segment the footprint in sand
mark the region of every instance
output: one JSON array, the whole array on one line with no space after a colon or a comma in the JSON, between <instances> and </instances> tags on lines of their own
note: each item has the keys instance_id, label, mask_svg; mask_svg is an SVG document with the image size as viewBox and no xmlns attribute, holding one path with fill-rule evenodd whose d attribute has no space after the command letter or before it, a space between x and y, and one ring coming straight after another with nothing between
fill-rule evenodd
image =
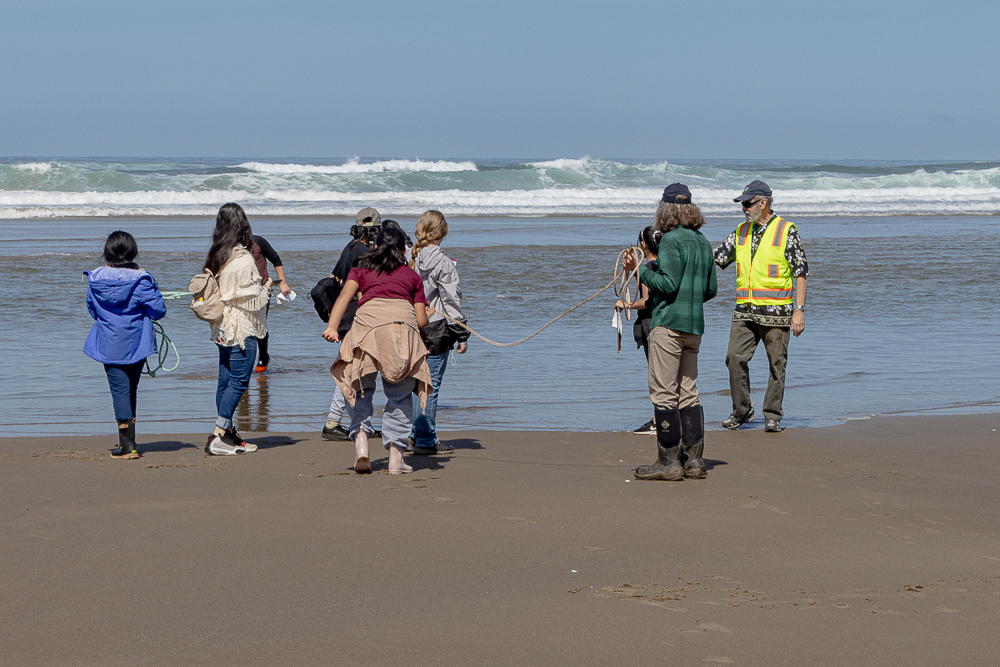
<instances>
[{"instance_id":1,"label":"footprint in sand","mask_svg":"<svg viewBox=\"0 0 1000 667\"><path fill-rule=\"evenodd\" d=\"M696 625L700 628L705 630L709 630L723 633L727 634L731 634L732 632L721 624L711 623L702 623L696 620Z\"/></svg>"}]
</instances>

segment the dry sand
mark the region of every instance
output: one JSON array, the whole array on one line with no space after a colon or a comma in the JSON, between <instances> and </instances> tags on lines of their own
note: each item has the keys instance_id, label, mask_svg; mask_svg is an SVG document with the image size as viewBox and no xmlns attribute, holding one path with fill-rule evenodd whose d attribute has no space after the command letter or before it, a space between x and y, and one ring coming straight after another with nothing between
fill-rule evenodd
<instances>
[{"instance_id":1,"label":"dry sand","mask_svg":"<svg viewBox=\"0 0 1000 667\"><path fill-rule=\"evenodd\" d=\"M616 664L865 665L997 664L1000 611L1000 415L874 419L820 429L707 433L708 479L699 481L638 482L630 470L653 459L654 438L627 434L468 432L444 434L458 449L452 457L414 458L415 474L390 478L381 448L374 476L354 475L351 446L306 434L267 435L258 453L237 457L206 457L202 437L140 436L141 461L112 461L107 454L112 438L9 438L0 440L0 531L0 664L9 665L604 665Z\"/></svg>"}]
</instances>

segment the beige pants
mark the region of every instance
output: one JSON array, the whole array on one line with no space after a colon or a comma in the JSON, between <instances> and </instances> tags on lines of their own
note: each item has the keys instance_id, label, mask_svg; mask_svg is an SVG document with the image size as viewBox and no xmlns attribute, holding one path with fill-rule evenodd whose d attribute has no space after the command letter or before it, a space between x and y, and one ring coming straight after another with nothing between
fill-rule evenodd
<instances>
[{"instance_id":1,"label":"beige pants","mask_svg":"<svg viewBox=\"0 0 1000 667\"><path fill-rule=\"evenodd\" d=\"M651 402L658 408L669 409L684 408L700 404L696 383L698 371L697 358L702 336L678 331L659 326L651 329L649 336L648 380Z\"/></svg>"}]
</instances>

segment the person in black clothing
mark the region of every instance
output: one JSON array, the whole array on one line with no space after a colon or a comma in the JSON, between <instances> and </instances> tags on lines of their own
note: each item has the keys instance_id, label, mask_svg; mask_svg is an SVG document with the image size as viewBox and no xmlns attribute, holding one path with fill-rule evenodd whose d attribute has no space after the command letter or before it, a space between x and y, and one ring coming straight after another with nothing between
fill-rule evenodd
<instances>
[{"instance_id":1,"label":"person in black clothing","mask_svg":"<svg viewBox=\"0 0 1000 667\"><path fill-rule=\"evenodd\" d=\"M350 232L353 238L342 251L335 267L329 276L342 285L346 282L349 273L359 259L370 251L374 244L375 238L383 225L379 211L369 207L359 211ZM331 401L328 419L321 433L324 439L338 441L350 441L348 429L340 425L340 420L345 411L350 418L350 408L347 404L342 392L338 386ZM357 308L357 298L355 298L348 307L338 329L341 336L350 330ZM381 437L381 431L375 431L375 437Z\"/></svg>"},{"instance_id":2,"label":"person in black clothing","mask_svg":"<svg viewBox=\"0 0 1000 667\"><path fill-rule=\"evenodd\" d=\"M281 258L268 241L263 236L253 235L253 245L252 252L255 262L263 280L267 280L269 276L267 270L267 261L271 262L278 277L278 286L281 293L287 296L291 291L286 281L285 275ZM270 358L268 349L269 335L269 330L267 335L258 340L258 361L255 367L255 373L263 373L267 370ZM270 309L268 304L265 316Z\"/></svg>"},{"instance_id":3,"label":"person in black clothing","mask_svg":"<svg viewBox=\"0 0 1000 667\"><path fill-rule=\"evenodd\" d=\"M653 303L647 287L643 283L639 296L629 304L630 308L636 310L636 320L633 326L633 332L637 347L643 350L648 362L649 354L648 338L651 325ZM648 226L641 231L638 242L644 256L647 267L655 271L657 258L658 247L661 233L652 226ZM655 419L651 420L632 431L638 434L656 434ZM615 305L616 310L621 311L626 307L620 298Z\"/></svg>"}]
</instances>

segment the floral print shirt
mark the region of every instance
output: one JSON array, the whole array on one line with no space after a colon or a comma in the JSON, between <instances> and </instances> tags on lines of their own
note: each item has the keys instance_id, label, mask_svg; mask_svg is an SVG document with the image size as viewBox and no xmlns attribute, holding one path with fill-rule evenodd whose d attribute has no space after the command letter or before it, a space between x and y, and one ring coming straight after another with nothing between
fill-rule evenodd
<instances>
[{"instance_id":1,"label":"floral print shirt","mask_svg":"<svg viewBox=\"0 0 1000 667\"><path fill-rule=\"evenodd\" d=\"M736 304L732 321L750 321L766 326L786 327L790 326L794 305L753 305L748 303ZM785 256L793 275L809 277L808 263L797 228L793 226L789 228ZM736 260L736 231L734 230L714 252L715 263L723 270ZM755 223L752 230L751 255L755 256L759 243L771 221L777 216L773 215L766 224Z\"/></svg>"}]
</instances>

